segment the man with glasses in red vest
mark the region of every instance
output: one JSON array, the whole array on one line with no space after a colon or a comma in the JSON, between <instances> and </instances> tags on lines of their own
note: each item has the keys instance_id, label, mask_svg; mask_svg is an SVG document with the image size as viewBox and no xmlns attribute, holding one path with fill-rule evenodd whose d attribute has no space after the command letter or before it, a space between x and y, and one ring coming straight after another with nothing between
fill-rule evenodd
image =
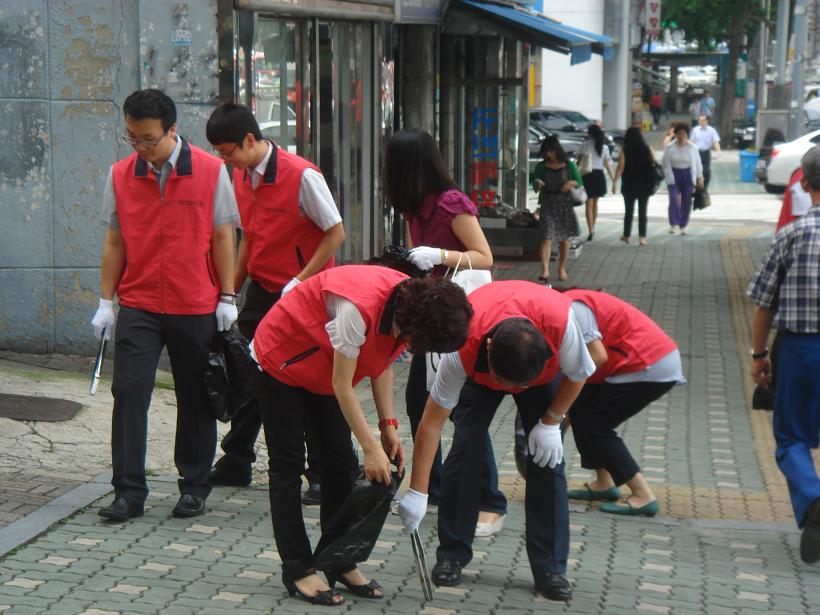
<instances>
[{"instance_id":1,"label":"man with glasses in red vest","mask_svg":"<svg viewBox=\"0 0 820 615\"><path fill-rule=\"evenodd\" d=\"M298 284L316 273L334 266L334 255L345 237L341 216L320 170L310 162L289 152L263 137L252 111L243 105L228 103L218 107L209 118L206 129L207 138L221 157L233 166L234 188L240 213L242 233L233 284L238 291L250 277L238 323L240 330L246 338L252 339L259 323L276 302ZM252 479L252 465L256 457L254 447L263 421L256 401L243 407L231 423L231 430L223 439L221 446L225 454L215 465L211 474L211 485L248 486ZM303 498L304 504L317 504L320 497L319 466L321 461L314 434L316 429L309 424L306 429L309 487Z\"/></svg>"},{"instance_id":2,"label":"man with glasses in red vest","mask_svg":"<svg viewBox=\"0 0 820 615\"><path fill-rule=\"evenodd\" d=\"M561 423L595 366L571 309L571 300L554 290L529 282L512 280L489 283L467 296L474 310L466 343L459 351L443 355L414 443L413 466L410 489L400 502L399 512L407 532L415 530L425 515L430 470L444 424L452 411L455 428L451 449L443 466L438 520L439 546L432 578L437 585L452 586L460 584L462 568L473 558L472 545L480 506L482 482L482 463L485 437L497 409L507 393L513 395L528 438L527 476L525 502L527 550L536 591L553 600L569 601L573 590L565 576L569 546L569 520L566 477L564 471Z\"/></svg>"},{"instance_id":3,"label":"man with glasses in red vest","mask_svg":"<svg viewBox=\"0 0 820 615\"><path fill-rule=\"evenodd\" d=\"M145 465L147 438L147 416L162 347L167 348L174 382L178 413L174 457L181 478L179 482L180 498L172 514L178 518L202 515L211 488L207 478L216 447L216 421L209 411L203 383L211 342L216 330L228 330L237 317L233 282L235 225L239 215L224 162L185 141L176 133L176 109L173 100L157 89L136 90L123 102L126 128L123 138L135 152L111 166L104 192L102 220L107 227L101 266L101 299L92 323L97 337L109 339L116 320L113 385L112 443L114 502L98 511L101 517L121 522L142 515L147 492ZM115 293L120 307L118 319L112 310Z\"/></svg>"}]
</instances>

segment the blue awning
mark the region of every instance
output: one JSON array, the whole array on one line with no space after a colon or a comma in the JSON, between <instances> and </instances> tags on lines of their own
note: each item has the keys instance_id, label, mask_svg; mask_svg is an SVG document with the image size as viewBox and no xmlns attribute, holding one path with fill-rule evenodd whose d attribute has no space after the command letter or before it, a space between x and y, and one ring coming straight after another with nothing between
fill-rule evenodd
<instances>
[{"instance_id":1,"label":"blue awning","mask_svg":"<svg viewBox=\"0 0 820 615\"><path fill-rule=\"evenodd\" d=\"M474 0L454 0L450 7L465 10L478 17L491 19L502 22L506 30L513 32L517 38L535 45L570 55L572 65L588 61L593 53L601 54L606 62L614 56L613 40L609 37L597 34L563 24L535 12L514 6Z\"/></svg>"}]
</instances>

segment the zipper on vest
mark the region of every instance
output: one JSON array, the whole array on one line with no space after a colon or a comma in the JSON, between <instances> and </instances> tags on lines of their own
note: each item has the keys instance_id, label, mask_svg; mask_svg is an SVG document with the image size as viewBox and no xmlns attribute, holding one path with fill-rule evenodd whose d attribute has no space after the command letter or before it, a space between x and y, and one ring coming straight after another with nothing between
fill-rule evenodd
<instances>
[{"instance_id":1,"label":"zipper on vest","mask_svg":"<svg viewBox=\"0 0 820 615\"><path fill-rule=\"evenodd\" d=\"M291 358L285 361L279 369L282 370L293 364L305 359L319 350L320 348L319 346L315 346L302 352Z\"/></svg>"},{"instance_id":2,"label":"zipper on vest","mask_svg":"<svg viewBox=\"0 0 820 615\"><path fill-rule=\"evenodd\" d=\"M620 348L613 346L607 346L608 349L618 353L622 355L623 357L628 358L629 354Z\"/></svg>"},{"instance_id":3,"label":"zipper on vest","mask_svg":"<svg viewBox=\"0 0 820 615\"><path fill-rule=\"evenodd\" d=\"M205 257L205 261L206 269L210 281L213 286L216 287L216 283L212 274L209 260L209 256L206 252Z\"/></svg>"},{"instance_id":4,"label":"zipper on vest","mask_svg":"<svg viewBox=\"0 0 820 615\"><path fill-rule=\"evenodd\" d=\"M296 249L296 254L298 263L301 268L304 269L306 265L301 251L299 246L296 246L295 251Z\"/></svg>"}]
</instances>

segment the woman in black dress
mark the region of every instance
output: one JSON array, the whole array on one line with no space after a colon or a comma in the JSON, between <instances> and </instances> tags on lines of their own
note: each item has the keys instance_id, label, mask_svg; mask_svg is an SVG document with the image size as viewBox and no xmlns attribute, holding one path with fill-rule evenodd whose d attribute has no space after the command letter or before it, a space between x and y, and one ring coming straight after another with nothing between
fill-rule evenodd
<instances>
[{"instance_id":1,"label":"woman in black dress","mask_svg":"<svg viewBox=\"0 0 820 615\"><path fill-rule=\"evenodd\" d=\"M619 238L625 243L629 244L634 213L634 204L637 199L638 205L639 231L639 245L643 246L647 245L647 208L649 198L653 192L655 184L654 163L654 156L651 150L644 140L640 130L635 127L631 127L625 132L624 145L613 180L612 191L615 195L617 180L621 177L621 192L624 198L625 210L623 235Z\"/></svg>"}]
</instances>

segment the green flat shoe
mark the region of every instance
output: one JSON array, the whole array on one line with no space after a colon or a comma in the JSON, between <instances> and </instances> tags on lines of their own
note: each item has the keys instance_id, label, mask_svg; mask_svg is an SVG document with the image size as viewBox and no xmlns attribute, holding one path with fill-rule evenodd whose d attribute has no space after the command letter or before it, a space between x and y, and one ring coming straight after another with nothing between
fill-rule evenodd
<instances>
[{"instance_id":1,"label":"green flat shoe","mask_svg":"<svg viewBox=\"0 0 820 615\"><path fill-rule=\"evenodd\" d=\"M657 515L660 509L658 501L656 500L641 507L636 508L627 501L625 501L625 505L614 503L602 503L599 509L603 512L614 514L630 516L646 516L651 517Z\"/></svg>"},{"instance_id":2,"label":"green flat shoe","mask_svg":"<svg viewBox=\"0 0 820 615\"><path fill-rule=\"evenodd\" d=\"M587 501L598 501L613 502L621 499L621 493L617 487L611 487L600 491L596 491L590 488L588 483L584 483L584 489L568 490L568 497L571 499Z\"/></svg>"}]
</instances>

